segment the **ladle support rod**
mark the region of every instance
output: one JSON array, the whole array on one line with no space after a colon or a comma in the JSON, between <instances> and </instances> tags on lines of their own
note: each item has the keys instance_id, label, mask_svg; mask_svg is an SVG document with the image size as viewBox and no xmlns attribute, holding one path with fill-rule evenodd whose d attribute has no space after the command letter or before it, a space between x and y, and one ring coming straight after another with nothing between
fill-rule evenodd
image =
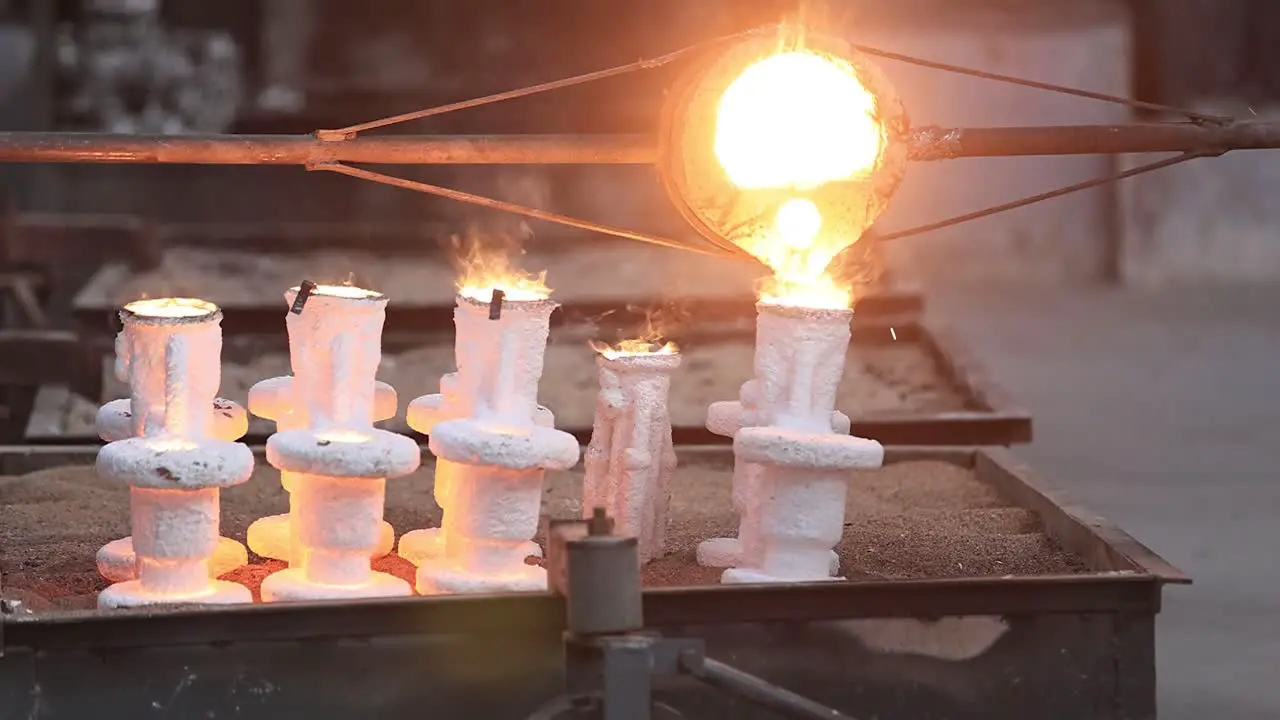
<instances>
[{"instance_id":1,"label":"ladle support rod","mask_svg":"<svg viewBox=\"0 0 1280 720\"><path fill-rule=\"evenodd\" d=\"M657 164L660 152L655 138L639 135L471 135L449 136L406 135L358 137L324 141L312 135L201 135L171 136L70 133L0 132L0 162L27 163L60 163L282 165L312 166L336 163L419 165L492 164ZM1221 124L1187 122L988 128L950 128L922 127L911 131L911 160L924 161L974 157L1183 152L1213 155L1233 150L1280 148L1280 122L1244 122Z\"/></svg>"}]
</instances>

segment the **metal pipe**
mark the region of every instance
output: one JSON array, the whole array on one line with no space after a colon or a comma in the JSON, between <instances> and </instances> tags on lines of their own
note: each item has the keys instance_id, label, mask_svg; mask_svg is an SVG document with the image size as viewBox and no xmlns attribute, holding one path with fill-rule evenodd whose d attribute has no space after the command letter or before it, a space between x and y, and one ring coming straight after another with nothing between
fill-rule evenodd
<instances>
[{"instance_id":1,"label":"metal pipe","mask_svg":"<svg viewBox=\"0 0 1280 720\"><path fill-rule=\"evenodd\" d=\"M342 162L376 164L434 165L439 164L655 164L661 154L655 138L633 135L566 135L444 136L398 135L322 140L312 135L215 135L165 136L64 133L0 132L0 162L38 163L43 162L179 164L235 164L312 165ZM970 157L1185 152L1213 155L1231 150L1280 148L1280 122L1241 122L1221 125L1204 123L1153 123L992 128L920 128L911 132L909 156L917 162Z\"/></svg>"},{"instance_id":2,"label":"metal pipe","mask_svg":"<svg viewBox=\"0 0 1280 720\"><path fill-rule=\"evenodd\" d=\"M912 132L910 158L917 162L969 157L1043 156L1064 155L1183 152L1212 155L1234 150L1280 148L1280 122L1241 122L1220 125L1196 123L1140 123L1113 125L1069 125L1057 126L947 129L934 127L918 128Z\"/></svg>"},{"instance_id":3,"label":"metal pipe","mask_svg":"<svg viewBox=\"0 0 1280 720\"><path fill-rule=\"evenodd\" d=\"M854 720L850 716L732 667L708 658L686 654L681 656L681 666L694 677L710 685L734 694L758 705L772 710L785 717L801 720Z\"/></svg>"},{"instance_id":4,"label":"metal pipe","mask_svg":"<svg viewBox=\"0 0 1280 720\"><path fill-rule=\"evenodd\" d=\"M389 135L327 141L311 135L185 135L175 136L12 132L0 134L0 162L111 163L127 164L314 165L343 162L375 164L436 165L463 164L654 164L658 154L655 141L643 136L603 135L599 136L525 135L489 136L431 136Z\"/></svg>"}]
</instances>

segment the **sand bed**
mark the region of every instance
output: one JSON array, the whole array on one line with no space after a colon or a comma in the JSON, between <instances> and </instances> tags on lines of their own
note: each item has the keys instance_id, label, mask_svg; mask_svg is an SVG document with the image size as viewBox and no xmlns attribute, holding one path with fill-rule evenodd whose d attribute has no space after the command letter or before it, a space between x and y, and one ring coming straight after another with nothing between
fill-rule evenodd
<instances>
[{"instance_id":1,"label":"sand bed","mask_svg":"<svg viewBox=\"0 0 1280 720\"><path fill-rule=\"evenodd\" d=\"M1011 506L969 470L938 461L910 461L859 474L850 483L844 540L839 547L843 574L852 579L895 579L1071 573L1085 570L1080 560L1060 549L1042 533L1037 517L1030 511ZM0 479L0 567L5 597L21 599L28 610L92 608L97 594L106 584L97 574L93 558L100 545L129 533L128 491L98 481L91 467L73 466ZM669 555L645 568L645 580L649 587L716 583L720 572L697 567L692 554L699 540L734 531L737 522L730 506L729 462L726 453L684 453L676 479ZM249 523L261 516L284 511L287 505L276 471L263 464L250 482L224 492L222 533L242 541ZM399 532L439 525L440 511L431 497L432 473L429 464L417 474L388 482L386 518ZM581 470L549 474L543 513L556 517L575 516L578 510ZM250 558L255 563L228 576L255 589L263 577L281 565ZM391 556L376 563L380 569L411 579L413 568L404 560Z\"/></svg>"},{"instance_id":2,"label":"sand bed","mask_svg":"<svg viewBox=\"0 0 1280 720\"><path fill-rule=\"evenodd\" d=\"M124 303L143 297L198 296L227 308L284 306L283 292L305 279L321 282L351 282L384 292L395 306L452 305L458 268L445 252L433 257L404 257L333 251L299 254L271 254L178 247L165 251L160 267L146 272L133 272L124 263L105 266L77 295L73 305L80 310L99 309L109 312ZM752 263L727 262L720 258L634 243L606 242L568 252L530 252L512 259L518 268L535 272L547 270L547 281L559 302L648 302L664 297L695 299L754 297L753 284L762 271Z\"/></svg>"},{"instance_id":3,"label":"sand bed","mask_svg":"<svg viewBox=\"0 0 1280 720\"><path fill-rule=\"evenodd\" d=\"M933 358L917 343L905 342L855 347L851 352L836 406L854 418L877 418L969 410L964 393L945 379ZM709 403L737 398L740 385L752 375L753 349L749 341L696 344L685 347L685 361L673 377L670 399L673 426L702 427ZM598 388L595 356L583 339L564 332L548 347L540 390L541 401L555 412L558 426L572 429L591 428ZM438 391L440 376L455 369L451 337L442 343L384 356L378 376L397 389L402 409L413 398ZM289 373L288 357L282 351L263 354L249 363L224 362L220 395L245 404L249 388L259 380ZM94 417L101 402L128 396L127 388L114 378L109 360L104 367L104 397L97 402L79 396L69 399L62 434L73 436L94 436ZM249 432L264 436L273 431L273 424L254 419ZM409 429L399 419L384 425L404 433Z\"/></svg>"}]
</instances>

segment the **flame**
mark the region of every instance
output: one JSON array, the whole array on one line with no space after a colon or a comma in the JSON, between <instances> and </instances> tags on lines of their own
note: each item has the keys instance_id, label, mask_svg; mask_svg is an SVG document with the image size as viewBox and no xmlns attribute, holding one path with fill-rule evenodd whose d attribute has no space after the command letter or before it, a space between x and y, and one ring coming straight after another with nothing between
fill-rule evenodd
<instances>
[{"instance_id":1,"label":"flame","mask_svg":"<svg viewBox=\"0 0 1280 720\"><path fill-rule=\"evenodd\" d=\"M511 261L511 253L501 248L485 248L478 242L471 242L466 252L459 258L460 272L458 283L458 293L470 299L482 302L490 302L495 289L504 291L506 300L517 301L533 301L547 299L552 292L545 282L546 272L531 274L518 269Z\"/></svg>"},{"instance_id":2,"label":"flame","mask_svg":"<svg viewBox=\"0 0 1280 720\"><path fill-rule=\"evenodd\" d=\"M805 193L825 184L866 177L876 169L884 144L883 130L876 116L876 98L860 81L852 65L839 58L804 49L778 52L746 68L727 88L719 101L713 152L730 180L740 188L782 190L785 196L776 209L772 224L736 242L774 271L760 292L763 302L817 308L848 308L852 300L852 289L838 282L827 270L834 257L859 239L823 231L823 213Z\"/></svg>"},{"instance_id":3,"label":"flame","mask_svg":"<svg viewBox=\"0 0 1280 720\"><path fill-rule=\"evenodd\" d=\"M589 342L592 349L604 357L611 360L626 357L635 357L655 355L673 355L679 352L678 347L673 341L660 344L654 341L643 339L629 339L620 341L614 346L594 339Z\"/></svg>"},{"instance_id":4,"label":"flame","mask_svg":"<svg viewBox=\"0 0 1280 720\"><path fill-rule=\"evenodd\" d=\"M141 299L124 305L124 310L137 316L163 318L196 318L216 313L219 307L210 302L193 298L174 298Z\"/></svg>"}]
</instances>

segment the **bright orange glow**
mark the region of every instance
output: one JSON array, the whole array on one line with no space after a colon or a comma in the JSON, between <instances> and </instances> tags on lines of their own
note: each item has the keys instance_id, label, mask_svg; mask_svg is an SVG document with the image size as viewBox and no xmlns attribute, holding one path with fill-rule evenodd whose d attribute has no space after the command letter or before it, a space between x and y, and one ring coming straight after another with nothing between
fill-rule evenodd
<instances>
[{"instance_id":1,"label":"bright orange glow","mask_svg":"<svg viewBox=\"0 0 1280 720\"><path fill-rule=\"evenodd\" d=\"M719 103L715 141L715 155L734 184L745 189L772 188L813 188L827 182L850 179L874 170L883 144L880 125L875 116L876 98L863 86L850 64L834 57L806 50L796 50L770 55L744 70L725 91Z\"/></svg>"},{"instance_id":2,"label":"bright orange glow","mask_svg":"<svg viewBox=\"0 0 1280 720\"><path fill-rule=\"evenodd\" d=\"M124 305L124 310L137 316L161 318L197 318L215 313L219 309L216 305L207 301L193 298L174 298L141 299Z\"/></svg>"},{"instance_id":3,"label":"bright orange glow","mask_svg":"<svg viewBox=\"0 0 1280 720\"><path fill-rule=\"evenodd\" d=\"M347 284L338 285L328 284L320 284L312 291L312 295L349 299L373 299L382 297L381 293ZM299 292L301 287L294 287L293 292Z\"/></svg>"},{"instance_id":4,"label":"bright orange glow","mask_svg":"<svg viewBox=\"0 0 1280 720\"><path fill-rule=\"evenodd\" d=\"M804 194L827 183L859 179L875 171L885 142L874 95L862 84L852 66L842 59L804 49L777 53L748 66L726 89L718 105L714 144L715 155L730 180L740 188L779 190L789 195L776 208L772 224L736 242L774 271L761 290L761 299L767 303L822 308L849 308L853 292L833 279L826 269L838 254L859 239L858 234L846 235L824 230L822 210Z\"/></svg>"},{"instance_id":5,"label":"bright orange glow","mask_svg":"<svg viewBox=\"0 0 1280 720\"><path fill-rule=\"evenodd\" d=\"M836 281L824 273L817 278L800 283L784 281L776 275L766 280L760 292L760 300L767 304L780 306L821 309L846 309L850 307L853 299L853 293L851 288Z\"/></svg>"},{"instance_id":6,"label":"bright orange glow","mask_svg":"<svg viewBox=\"0 0 1280 720\"><path fill-rule=\"evenodd\" d=\"M590 346L599 354L608 359L657 355L671 355L679 352L676 343L670 342L661 345L656 342L640 339L622 340L614 346L595 340L590 341Z\"/></svg>"},{"instance_id":7,"label":"bright orange glow","mask_svg":"<svg viewBox=\"0 0 1280 720\"><path fill-rule=\"evenodd\" d=\"M370 441L370 436L366 434L355 431L345 430L331 430L321 432L316 435L317 439L323 442L345 444L360 444Z\"/></svg>"},{"instance_id":8,"label":"bright orange glow","mask_svg":"<svg viewBox=\"0 0 1280 720\"><path fill-rule=\"evenodd\" d=\"M546 271L536 274L526 273L513 266L506 252L484 249L476 245L460 260L461 272L458 282L458 293L470 299L489 303L495 289L504 291L506 300L521 301L531 301L547 299L552 292L545 282Z\"/></svg>"},{"instance_id":9,"label":"bright orange glow","mask_svg":"<svg viewBox=\"0 0 1280 720\"><path fill-rule=\"evenodd\" d=\"M768 304L829 309L848 308L852 301L852 290L833 280L825 270L831 259L824 253L812 252L822 224L822 215L817 206L808 199L792 198L779 207L775 219L771 242L762 244L762 251L766 253L761 259L774 270L774 275L766 280L762 288L761 299Z\"/></svg>"}]
</instances>

